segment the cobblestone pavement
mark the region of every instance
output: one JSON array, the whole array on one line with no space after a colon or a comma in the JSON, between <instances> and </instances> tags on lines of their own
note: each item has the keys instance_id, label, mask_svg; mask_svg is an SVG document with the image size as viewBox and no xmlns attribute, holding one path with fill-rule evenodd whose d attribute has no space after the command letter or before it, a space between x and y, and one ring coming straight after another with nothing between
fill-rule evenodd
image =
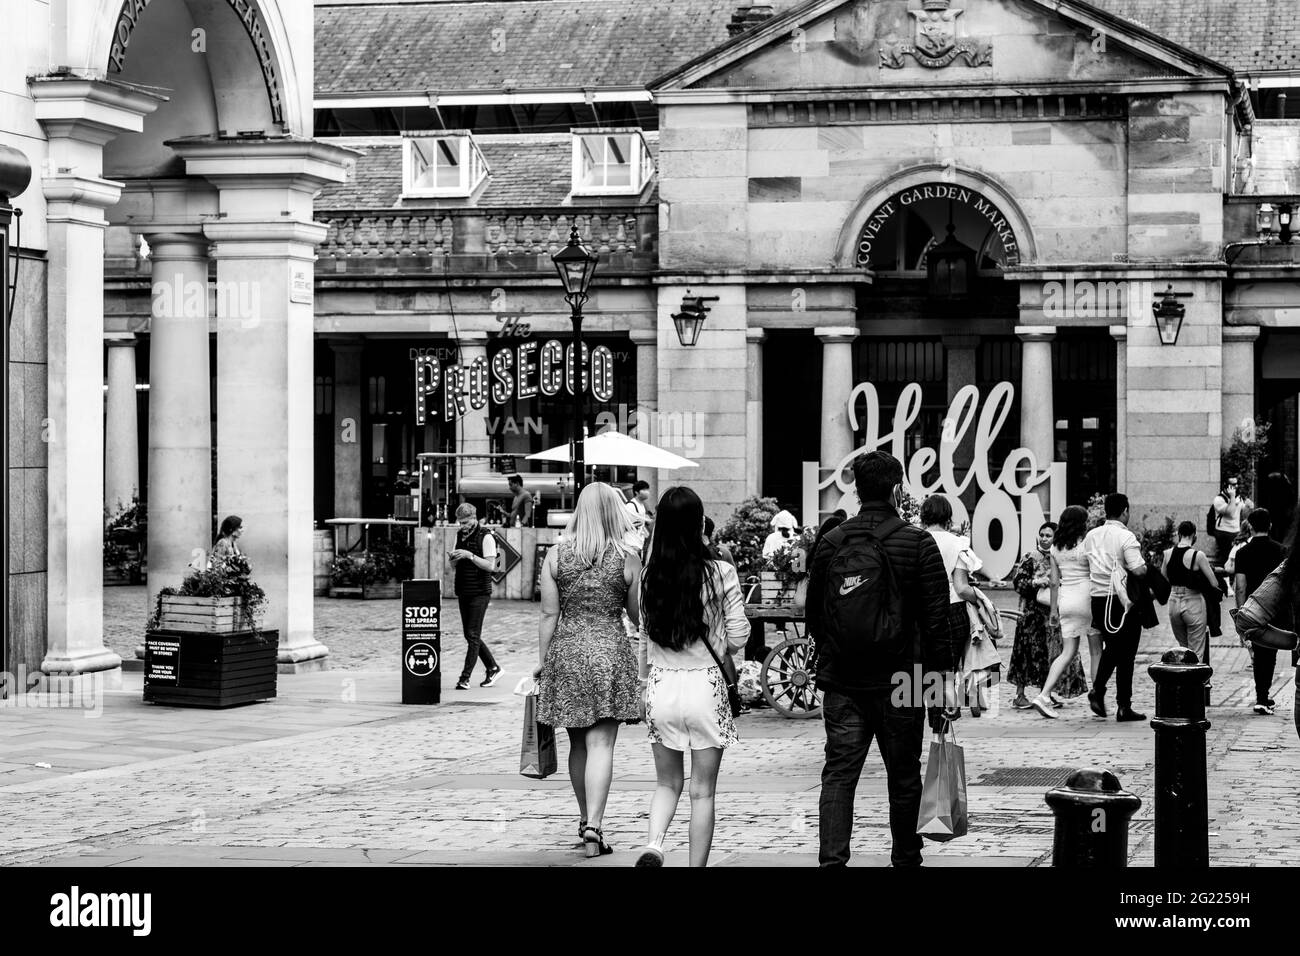
<instances>
[{"instance_id":1,"label":"cobblestone pavement","mask_svg":"<svg viewBox=\"0 0 1300 956\"><path fill-rule=\"evenodd\" d=\"M101 715L69 709L0 709L0 801L6 805L1 863L92 865L234 865L423 864L626 865L643 838L654 769L642 727L622 729L605 832L619 852L597 861L582 861L574 833L576 812L564 768L567 743L560 741L560 773L540 782L517 775L521 705L510 689L535 663L536 604L499 601L489 613L488 633L500 648L506 678L494 688L455 692L445 678L443 704L419 708L401 706L394 629L364 630L396 617L395 602L317 602L317 630L332 652L333 671L281 676L279 697L272 702L215 712L146 705L140 699L140 673L127 673L124 690L106 692ZM1000 769L1109 767L1143 802L1130 831L1130 858L1135 865L1152 863L1153 732L1147 723L1124 724L1093 718L1081 698L1067 704L1056 722L1009 708L958 723L969 784L970 834L947 844L926 844L928 864L1043 865L1051 861L1052 819L1042 797L1048 785L1003 786L989 776ZM1300 823L1293 812L1300 778L1300 747L1292 721L1295 692L1292 668L1278 667L1275 717L1252 717L1248 655L1230 635L1213 642L1214 690L1208 737L1211 860L1215 865L1300 863ZM716 865L815 865L822 730L818 720L788 720L766 709L741 717L742 742L725 756L717 801ZM884 771L873 752L859 787L854 863L883 866L889 851ZM1145 668L1173 643L1163 627L1146 634L1138 660L1135 707L1154 714L1153 687ZM686 796L673 835L669 865L684 865ZM110 642L129 651L136 639L131 624L109 627ZM453 608L443 640L452 657L459 637ZM118 615L127 602L129 588L107 592Z\"/></svg>"}]
</instances>

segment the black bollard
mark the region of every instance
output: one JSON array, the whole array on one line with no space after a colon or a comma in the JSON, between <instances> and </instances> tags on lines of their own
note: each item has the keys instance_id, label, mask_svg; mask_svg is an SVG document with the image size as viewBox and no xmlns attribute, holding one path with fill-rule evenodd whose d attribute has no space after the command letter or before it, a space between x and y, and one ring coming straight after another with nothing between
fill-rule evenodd
<instances>
[{"instance_id":1,"label":"black bollard","mask_svg":"<svg viewBox=\"0 0 1300 956\"><path fill-rule=\"evenodd\" d=\"M1063 785L1047 792L1045 800L1055 814L1055 832L1053 848L1053 866L1064 868L1094 868L1127 867L1128 823L1141 804L1140 798L1123 790L1115 774L1104 769L1088 768L1073 772Z\"/></svg>"},{"instance_id":2,"label":"black bollard","mask_svg":"<svg viewBox=\"0 0 1300 956\"><path fill-rule=\"evenodd\" d=\"M1209 866L1206 732L1211 723L1205 719L1205 684L1214 671L1209 665L1198 663L1195 653L1183 648L1166 651L1159 663L1150 665L1148 671L1156 685L1156 715L1151 724L1155 731L1154 866L1176 868L1205 868Z\"/></svg>"}]
</instances>

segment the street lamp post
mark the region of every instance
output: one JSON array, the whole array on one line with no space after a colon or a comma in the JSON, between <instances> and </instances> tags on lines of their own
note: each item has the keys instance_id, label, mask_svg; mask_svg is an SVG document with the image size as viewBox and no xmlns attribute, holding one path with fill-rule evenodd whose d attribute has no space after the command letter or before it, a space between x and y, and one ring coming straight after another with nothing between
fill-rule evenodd
<instances>
[{"instance_id":1,"label":"street lamp post","mask_svg":"<svg viewBox=\"0 0 1300 956\"><path fill-rule=\"evenodd\" d=\"M565 289L565 300L570 305L573 330L572 354L573 358L572 376L567 376L573 396L574 431L574 449L573 456L575 504L585 478L585 391L583 386L582 337L582 308L588 298L588 291L597 263L597 256L584 246L575 224L572 228L567 245L552 257Z\"/></svg>"}]
</instances>

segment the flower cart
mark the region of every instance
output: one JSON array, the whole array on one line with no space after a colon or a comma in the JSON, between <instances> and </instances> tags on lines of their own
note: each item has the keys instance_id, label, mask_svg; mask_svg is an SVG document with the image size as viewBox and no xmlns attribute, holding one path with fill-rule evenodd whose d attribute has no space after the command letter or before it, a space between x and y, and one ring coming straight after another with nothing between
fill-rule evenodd
<instances>
[{"instance_id":1,"label":"flower cart","mask_svg":"<svg viewBox=\"0 0 1300 956\"><path fill-rule=\"evenodd\" d=\"M144 701L166 705L222 708L276 697L278 632L259 630L258 621L265 603L264 591L250 579L249 562L241 555L233 555L217 566L190 574L178 589L166 588L161 591L146 634Z\"/></svg>"}]
</instances>

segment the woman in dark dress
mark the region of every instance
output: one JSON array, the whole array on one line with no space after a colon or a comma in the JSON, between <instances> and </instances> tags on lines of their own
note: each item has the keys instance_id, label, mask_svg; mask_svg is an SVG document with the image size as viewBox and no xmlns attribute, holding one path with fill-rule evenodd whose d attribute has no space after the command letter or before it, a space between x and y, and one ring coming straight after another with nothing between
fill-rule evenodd
<instances>
[{"instance_id":1,"label":"woman in dark dress","mask_svg":"<svg viewBox=\"0 0 1300 956\"><path fill-rule=\"evenodd\" d=\"M1026 686L1042 687L1050 664L1047 645L1048 623L1048 607L1038 602L1038 594L1049 586L1050 560L1048 552L1056 529L1055 523L1046 522L1038 530L1038 547L1024 556L1013 577L1013 587L1020 597L1020 619L1017 624L1014 643L1006 680L1017 688L1017 695L1011 705L1018 710L1030 706L1025 691Z\"/></svg>"},{"instance_id":2,"label":"woman in dark dress","mask_svg":"<svg viewBox=\"0 0 1300 956\"><path fill-rule=\"evenodd\" d=\"M1062 652L1063 644L1059 627L1051 627L1049 620L1049 607L1038 599L1040 593L1045 593L1050 581L1050 550L1057 525L1053 522L1045 522L1038 531L1038 547L1024 556L1013 577L1013 586L1020 597L1020 619L1016 627L1015 639L1007 676L1007 681L1017 687L1017 695L1011 705L1017 709L1029 708L1029 701L1024 692L1027 686L1042 687L1052 662ZM1062 697L1076 697L1087 690L1081 663L1076 654L1056 687ZM1059 706L1063 700L1054 693L1051 698L1053 704Z\"/></svg>"}]
</instances>

